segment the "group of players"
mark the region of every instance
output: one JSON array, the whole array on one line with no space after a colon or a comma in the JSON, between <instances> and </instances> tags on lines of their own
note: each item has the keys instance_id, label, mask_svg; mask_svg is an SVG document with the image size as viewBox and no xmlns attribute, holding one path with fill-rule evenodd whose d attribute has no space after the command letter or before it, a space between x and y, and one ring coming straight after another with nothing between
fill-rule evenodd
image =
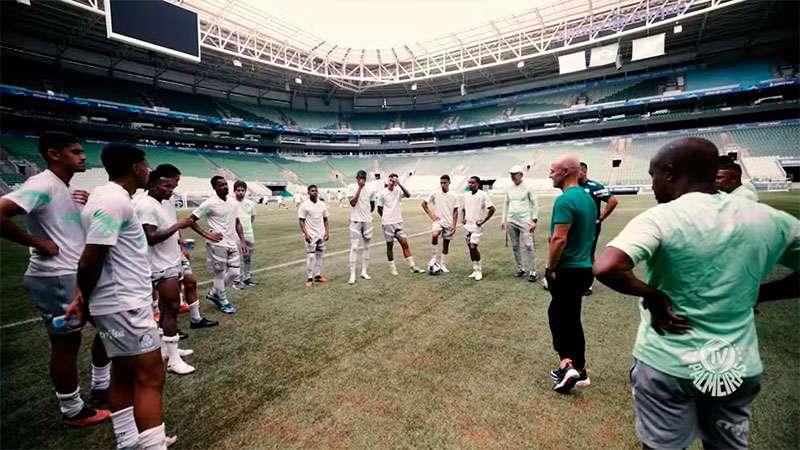
<instances>
[{"instance_id":1,"label":"group of players","mask_svg":"<svg viewBox=\"0 0 800 450\"><path fill-rule=\"evenodd\" d=\"M751 403L759 389L760 366L752 309L757 302L798 295L798 274L759 287L759 282L776 262L800 269L800 222L795 218L754 202L754 195L741 181L741 169L732 161L720 161L716 147L704 139L687 138L668 144L652 159L650 172L658 205L632 220L595 263L594 256L601 224L613 211L618 201L602 185L587 179L587 166L569 154L552 163L550 177L562 194L555 199L550 226L544 284L553 296L547 314L559 365L550 373L556 393L589 384L580 302L589 293L595 276L614 290L642 298L642 320L634 349L635 362L632 373L637 434L647 448L685 448L698 432L709 447L746 447ZM161 399L166 370L183 376L196 370L182 359L192 352L179 349L178 315L182 297L190 313L190 328L199 329L219 325L201 316L196 281L191 274L189 243L182 240L179 231L189 227L207 240L206 254L214 288L205 296L227 315L237 312L225 294L226 287L243 288L254 285L249 262L255 248L253 203L246 198L247 186L238 180L234 185L235 198L228 198L228 181L217 175L210 180L215 193L184 219L178 219L171 198L181 172L167 163L151 170L143 151L127 144L109 144L100 155L110 181L89 193L68 188L74 174L85 170L85 158L79 140L65 133L44 133L38 147L48 169L26 181L22 187L0 199L0 236L32 249L24 284L50 332L50 373L65 425L85 426L111 419L118 448L163 449L175 441L165 433ZM383 187L368 184L363 170L346 193L350 204L349 285L356 282L359 247L362 253L361 277L367 281L373 212L377 202L391 273L397 275L392 243L398 240L410 271L422 273L411 255L400 209L401 199L411 196L394 173ZM460 218L473 267L469 278L483 279L479 243L496 207L475 176L460 200L450 189L450 178L443 174L439 188L424 199L421 206L432 221L430 273L449 272L447 255ZM517 277L537 281L533 235L538 222L538 201L524 180L521 166L509 170L512 184L506 189L501 224L512 244ZM728 341L745 362L741 389L729 397L709 398L689 390L691 362L698 360L697 346L714 339ZM325 244L329 237L327 208L313 184L297 210L306 250L306 287L327 281L322 273ZM81 398L76 364L82 328L88 320L98 331L92 344L91 408ZM648 263L647 280L641 282L631 270L639 261ZM152 298L159 300L159 325L153 319ZM27 232L12 219L25 214ZM522 256L522 246L527 254L527 271ZM209 230L197 223L205 218Z\"/></svg>"}]
</instances>

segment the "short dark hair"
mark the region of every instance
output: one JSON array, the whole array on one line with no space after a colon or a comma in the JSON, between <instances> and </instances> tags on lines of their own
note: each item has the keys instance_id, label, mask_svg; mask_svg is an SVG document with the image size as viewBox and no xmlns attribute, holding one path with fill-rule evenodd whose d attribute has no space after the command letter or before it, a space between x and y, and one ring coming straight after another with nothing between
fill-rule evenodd
<instances>
[{"instance_id":1,"label":"short dark hair","mask_svg":"<svg viewBox=\"0 0 800 450\"><path fill-rule=\"evenodd\" d=\"M580 164L581 167L588 170L588 166L585 162L581 161Z\"/></svg>"},{"instance_id":2,"label":"short dark hair","mask_svg":"<svg viewBox=\"0 0 800 450\"><path fill-rule=\"evenodd\" d=\"M400 177L395 173L391 173L389 176L389 178L396 177Z\"/></svg>"},{"instance_id":3,"label":"short dark hair","mask_svg":"<svg viewBox=\"0 0 800 450\"><path fill-rule=\"evenodd\" d=\"M359 170L356 175L356 178L365 178L366 180L367 175L366 171L362 170Z\"/></svg>"},{"instance_id":4,"label":"short dark hair","mask_svg":"<svg viewBox=\"0 0 800 450\"><path fill-rule=\"evenodd\" d=\"M734 162L729 162L731 163L720 165L718 170L720 170L731 171L735 173L736 173L740 178L742 174L742 170L740 165Z\"/></svg>"},{"instance_id":5,"label":"short dark hair","mask_svg":"<svg viewBox=\"0 0 800 450\"><path fill-rule=\"evenodd\" d=\"M69 145L73 144L80 143L79 139L75 136L71 134L62 132L50 131L41 135L39 140L38 147L39 152L43 159L48 160L47 153L49 149L62 150Z\"/></svg>"},{"instance_id":6,"label":"short dark hair","mask_svg":"<svg viewBox=\"0 0 800 450\"><path fill-rule=\"evenodd\" d=\"M311 189L318 189L318 187L316 185L312 184L307 187L307 192L310 192Z\"/></svg>"},{"instance_id":7,"label":"short dark hair","mask_svg":"<svg viewBox=\"0 0 800 450\"><path fill-rule=\"evenodd\" d=\"M157 171L163 175L160 175L171 178L175 178L181 175L180 170L176 166L166 163L168 164L162 164L156 167L155 171Z\"/></svg>"},{"instance_id":8,"label":"short dark hair","mask_svg":"<svg viewBox=\"0 0 800 450\"><path fill-rule=\"evenodd\" d=\"M247 189L247 185L244 181L240 180L238 180L234 183L233 187L235 191L238 187L242 187L246 190Z\"/></svg>"},{"instance_id":9,"label":"short dark hair","mask_svg":"<svg viewBox=\"0 0 800 450\"><path fill-rule=\"evenodd\" d=\"M128 173L134 165L143 161L147 158L144 151L132 145L119 143L113 143L105 146L102 151L101 156L101 162L110 178L118 178Z\"/></svg>"},{"instance_id":10,"label":"short dark hair","mask_svg":"<svg viewBox=\"0 0 800 450\"><path fill-rule=\"evenodd\" d=\"M224 177L219 175L215 175L210 179L210 183L213 189L213 187L215 187L217 181L221 179L224 179Z\"/></svg>"},{"instance_id":11,"label":"short dark hair","mask_svg":"<svg viewBox=\"0 0 800 450\"><path fill-rule=\"evenodd\" d=\"M156 170L150 172L148 176L148 186L152 186L156 184L161 178L172 180L174 177L170 175L165 171L161 171L157 167Z\"/></svg>"},{"instance_id":12,"label":"short dark hair","mask_svg":"<svg viewBox=\"0 0 800 450\"><path fill-rule=\"evenodd\" d=\"M474 179L479 185L481 181L479 177L477 176L472 176L468 179Z\"/></svg>"},{"instance_id":13,"label":"short dark hair","mask_svg":"<svg viewBox=\"0 0 800 450\"><path fill-rule=\"evenodd\" d=\"M440 180L445 180L450 181L450 179L449 175L445 174L440 177Z\"/></svg>"}]
</instances>

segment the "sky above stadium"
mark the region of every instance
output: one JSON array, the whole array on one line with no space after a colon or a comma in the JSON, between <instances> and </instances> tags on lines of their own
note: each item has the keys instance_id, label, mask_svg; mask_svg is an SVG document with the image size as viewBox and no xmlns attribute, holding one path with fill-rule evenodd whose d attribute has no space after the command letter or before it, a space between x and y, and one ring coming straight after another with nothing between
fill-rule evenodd
<instances>
[{"instance_id":1,"label":"sky above stadium","mask_svg":"<svg viewBox=\"0 0 800 450\"><path fill-rule=\"evenodd\" d=\"M534 8L539 3L553 3L530 0L312 0L241 0L246 3L295 26L343 47L375 49L395 47L424 41L485 24L493 19L497 19Z\"/></svg>"}]
</instances>

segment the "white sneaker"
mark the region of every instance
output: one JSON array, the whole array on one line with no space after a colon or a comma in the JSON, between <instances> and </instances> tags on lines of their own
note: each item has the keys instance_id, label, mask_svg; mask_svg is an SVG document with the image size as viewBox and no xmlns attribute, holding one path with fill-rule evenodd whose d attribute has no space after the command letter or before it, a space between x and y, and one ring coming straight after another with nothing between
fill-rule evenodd
<instances>
[{"instance_id":1,"label":"white sneaker","mask_svg":"<svg viewBox=\"0 0 800 450\"><path fill-rule=\"evenodd\" d=\"M440 264L440 267L443 273L450 273L449 269L444 265L442 264Z\"/></svg>"},{"instance_id":2,"label":"white sneaker","mask_svg":"<svg viewBox=\"0 0 800 450\"><path fill-rule=\"evenodd\" d=\"M471 278L475 278L477 275L477 271L474 271L467 277Z\"/></svg>"},{"instance_id":3,"label":"white sneaker","mask_svg":"<svg viewBox=\"0 0 800 450\"><path fill-rule=\"evenodd\" d=\"M411 266L410 269L412 273L423 273L426 272L422 269L416 266Z\"/></svg>"},{"instance_id":4,"label":"white sneaker","mask_svg":"<svg viewBox=\"0 0 800 450\"><path fill-rule=\"evenodd\" d=\"M474 278L477 282L478 281L482 280L482 272L476 272L476 274Z\"/></svg>"},{"instance_id":5,"label":"white sneaker","mask_svg":"<svg viewBox=\"0 0 800 450\"><path fill-rule=\"evenodd\" d=\"M397 266L393 264L391 265L390 266L390 270L391 274L395 276L399 275L399 273L396 267ZM363 272L362 275L363 277ZM368 277L367 279L369 279Z\"/></svg>"},{"instance_id":6,"label":"white sneaker","mask_svg":"<svg viewBox=\"0 0 800 450\"><path fill-rule=\"evenodd\" d=\"M362 271L360 276L366 280L371 280L371 278L366 271Z\"/></svg>"},{"instance_id":7,"label":"white sneaker","mask_svg":"<svg viewBox=\"0 0 800 450\"><path fill-rule=\"evenodd\" d=\"M195 368L181 360L171 361L168 363L167 370L178 375L187 375L193 373L195 370Z\"/></svg>"},{"instance_id":8,"label":"white sneaker","mask_svg":"<svg viewBox=\"0 0 800 450\"><path fill-rule=\"evenodd\" d=\"M351 272L348 282L348 284L353 285L356 281L356 276L355 272Z\"/></svg>"},{"instance_id":9,"label":"white sneaker","mask_svg":"<svg viewBox=\"0 0 800 450\"><path fill-rule=\"evenodd\" d=\"M179 356L184 357L189 356L193 354L193 350L191 349L178 349L178 352Z\"/></svg>"}]
</instances>

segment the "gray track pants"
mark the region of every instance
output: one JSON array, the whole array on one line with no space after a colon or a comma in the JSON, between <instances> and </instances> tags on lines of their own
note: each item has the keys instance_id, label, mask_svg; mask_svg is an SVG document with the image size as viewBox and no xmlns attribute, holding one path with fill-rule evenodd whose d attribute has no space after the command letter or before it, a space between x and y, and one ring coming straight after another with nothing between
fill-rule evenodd
<instances>
[{"instance_id":1,"label":"gray track pants","mask_svg":"<svg viewBox=\"0 0 800 450\"><path fill-rule=\"evenodd\" d=\"M527 226L522 227L512 223L507 223L507 232L510 239L516 265L518 271L524 271L525 269L522 258L520 246L521 241L525 248L528 258L529 272L531 273L535 272L535 253L533 237Z\"/></svg>"}]
</instances>

